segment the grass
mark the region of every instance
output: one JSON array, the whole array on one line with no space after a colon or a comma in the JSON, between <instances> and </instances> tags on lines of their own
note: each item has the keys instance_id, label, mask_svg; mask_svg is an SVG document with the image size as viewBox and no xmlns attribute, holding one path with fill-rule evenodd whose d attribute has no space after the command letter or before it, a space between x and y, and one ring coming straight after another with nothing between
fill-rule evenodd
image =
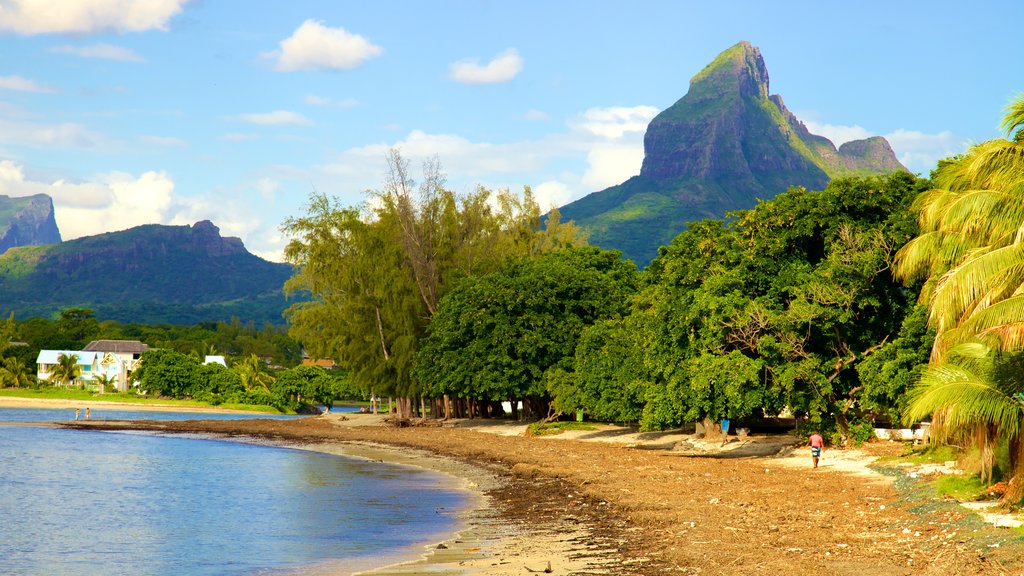
<instances>
[{"instance_id":1,"label":"grass","mask_svg":"<svg viewBox=\"0 0 1024 576\"><path fill-rule=\"evenodd\" d=\"M981 484L979 476L971 475L946 475L936 479L932 483L938 496L941 497L950 497L960 501L974 501L987 498L986 487Z\"/></svg>"},{"instance_id":2,"label":"grass","mask_svg":"<svg viewBox=\"0 0 1024 576\"><path fill-rule=\"evenodd\" d=\"M147 397L124 393L115 393L99 394L95 392L73 388L65 388L49 387L38 389L14 388L0 389L0 397L12 397L27 398L114 402L129 405L167 405L181 407L187 407L225 409L277 414L282 412L273 407L258 405L236 404L223 404L215 406L210 403L192 400L185 400Z\"/></svg>"},{"instance_id":3,"label":"grass","mask_svg":"<svg viewBox=\"0 0 1024 576\"><path fill-rule=\"evenodd\" d=\"M896 455L889 455L880 457L878 461L897 461L912 464L941 463L952 461L957 461L961 456L955 447L947 445L933 444L929 444L921 446L915 446L909 442L904 445L903 453Z\"/></svg>"},{"instance_id":4,"label":"grass","mask_svg":"<svg viewBox=\"0 0 1024 576\"><path fill-rule=\"evenodd\" d=\"M534 423L529 425L527 431L528 435L537 436L554 435L559 434L567 430L596 430L595 424L587 422L563 421L557 421L546 423Z\"/></svg>"}]
</instances>

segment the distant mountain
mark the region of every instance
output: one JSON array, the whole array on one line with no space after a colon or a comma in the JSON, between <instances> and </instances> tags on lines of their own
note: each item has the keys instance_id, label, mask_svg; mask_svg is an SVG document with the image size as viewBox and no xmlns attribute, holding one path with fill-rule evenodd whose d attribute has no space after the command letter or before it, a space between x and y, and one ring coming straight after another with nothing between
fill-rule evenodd
<instances>
[{"instance_id":1,"label":"distant mountain","mask_svg":"<svg viewBox=\"0 0 1024 576\"><path fill-rule=\"evenodd\" d=\"M61 242L61 236L55 221L52 199L47 194L38 194L33 196L13 198L0 194L0 255L11 247L40 245Z\"/></svg>"},{"instance_id":2,"label":"distant mountain","mask_svg":"<svg viewBox=\"0 0 1024 576\"><path fill-rule=\"evenodd\" d=\"M221 237L217 227L208 220L189 226L145 225L123 231L90 236L50 245L12 248L0 257L0 315L7 316L12 310L19 319L36 316L48 317L69 307L87 307L95 310L98 318L127 322L189 324L204 321L229 320L234 316L243 321L283 323L282 312L286 306L282 291L283 284L293 271L290 265L268 262L248 252L239 238Z\"/></svg>"},{"instance_id":3,"label":"distant mountain","mask_svg":"<svg viewBox=\"0 0 1024 576\"><path fill-rule=\"evenodd\" d=\"M620 250L642 266L656 256L658 247L667 244L691 222L707 218L722 219L727 211L752 208L759 199L770 199L794 185L819 190L837 176L878 174L904 170L885 138L877 137L845 143L838 149L826 138L814 135L786 108L780 96L770 95L768 74L759 50L744 40L724 52L691 79L688 94L651 120L644 137L645 155L640 174L623 183L589 195L561 208L562 220L573 220L590 230L591 244Z\"/></svg>"}]
</instances>

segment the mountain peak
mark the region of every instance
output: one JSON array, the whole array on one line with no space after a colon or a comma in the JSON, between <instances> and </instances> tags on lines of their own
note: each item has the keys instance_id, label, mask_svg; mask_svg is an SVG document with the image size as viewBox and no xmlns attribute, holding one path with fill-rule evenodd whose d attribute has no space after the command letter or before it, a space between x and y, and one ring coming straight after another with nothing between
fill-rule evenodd
<instances>
[{"instance_id":1,"label":"mountain peak","mask_svg":"<svg viewBox=\"0 0 1024 576\"><path fill-rule=\"evenodd\" d=\"M52 199L47 194L38 194L31 196L14 198L0 194L0 254L13 247L48 244L62 241L55 221Z\"/></svg>"},{"instance_id":2,"label":"mountain peak","mask_svg":"<svg viewBox=\"0 0 1024 576\"><path fill-rule=\"evenodd\" d=\"M640 174L621 184L587 196L561 208L562 216L590 229L590 239L599 246L621 250L625 256L642 263L656 255L658 246L667 244L691 222L707 218L721 219L730 211L752 208L759 199L769 199L795 185L815 190L825 189L832 177L875 174L904 170L883 137L845 143L839 150L829 139L811 134L803 123L787 109L780 96L770 94L768 71L759 49L744 40L725 50L691 79L688 93L651 120L644 137L644 157Z\"/></svg>"},{"instance_id":3,"label":"mountain peak","mask_svg":"<svg viewBox=\"0 0 1024 576\"><path fill-rule=\"evenodd\" d=\"M718 55L714 60L692 78L687 96L694 98L709 98L732 93L762 98L767 98L769 93L769 79L766 67L759 49L746 41L741 41Z\"/></svg>"}]
</instances>

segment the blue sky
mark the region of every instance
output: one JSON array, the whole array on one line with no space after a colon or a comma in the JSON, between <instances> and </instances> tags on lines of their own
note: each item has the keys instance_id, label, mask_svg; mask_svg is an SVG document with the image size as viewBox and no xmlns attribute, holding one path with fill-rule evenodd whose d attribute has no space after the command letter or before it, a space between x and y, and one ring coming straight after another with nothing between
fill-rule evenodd
<instances>
[{"instance_id":1,"label":"blue sky","mask_svg":"<svg viewBox=\"0 0 1024 576\"><path fill-rule=\"evenodd\" d=\"M207 218L261 256L278 261L285 241L279 228L285 217L301 215L314 189L355 205L384 180L386 151L395 146L411 161L414 175L422 159L438 158L453 189L532 187L546 206L559 205L622 181L639 171L646 122L685 94L691 77L723 50L744 39L760 48L770 74L771 88L812 131L840 142L872 135L885 135L906 167L925 176L939 158L961 152L972 143L1002 136L997 127L1005 105L1024 90L1024 64L1017 47L1024 2L801 2L575 1L317 1L259 2L248 0L0 0L0 194L19 196L45 192L54 198L58 224L65 239L151 223L188 224Z\"/></svg>"}]
</instances>

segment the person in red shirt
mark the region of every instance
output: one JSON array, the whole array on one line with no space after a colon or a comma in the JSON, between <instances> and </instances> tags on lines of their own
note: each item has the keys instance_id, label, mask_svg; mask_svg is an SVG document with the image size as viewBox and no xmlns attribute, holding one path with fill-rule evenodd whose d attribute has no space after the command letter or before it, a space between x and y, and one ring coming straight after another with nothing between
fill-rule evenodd
<instances>
[{"instance_id":1,"label":"person in red shirt","mask_svg":"<svg viewBox=\"0 0 1024 576\"><path fill-rule=\"evenodd\" d=\"M818 467L820 455L823 448L823 438L816 429L809 438L809 442L814 468Z\"/></svg>"}]
</instances>

